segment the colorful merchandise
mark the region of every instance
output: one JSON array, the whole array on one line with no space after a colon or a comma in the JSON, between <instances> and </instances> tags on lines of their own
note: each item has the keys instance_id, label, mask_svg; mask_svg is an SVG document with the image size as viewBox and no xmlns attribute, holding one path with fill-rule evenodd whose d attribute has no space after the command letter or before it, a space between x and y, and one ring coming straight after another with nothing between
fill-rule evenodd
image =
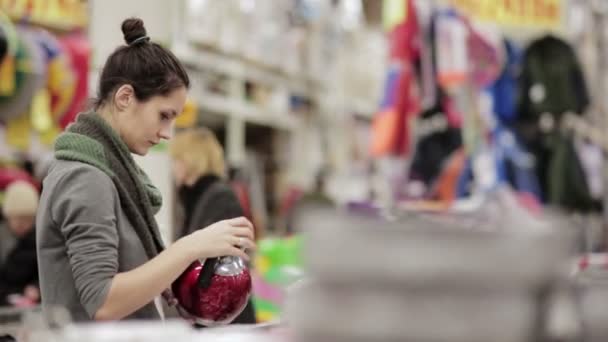
<instances>
[{"instance_id":1,"label":"colorful merchandise","mask_svg":"<svg viewBox=\"0 0 608 342\"><path fill-rule=\"evenodd\" d=\"M75 120L77 114L85 109L88 96L89 65L91 53L91 47L85 35L80 33L75 33L59 38L63 48L69 56L71 61L71 65L75 74L76 82L76 86L73 98L65 113L59 120L60 128L65 128L70 123Z\"/></svg>"},{"instance_id":2,"label":"colorful merchandise","mask_svg":"<svg viewBox=\"0 0 608 342\"><path fill-rule=\"evenodd\" d=\"M10 96L14 94L16 90L15 69L15 61L20 42L15 28L10 19L0 10L0 27L2 31L2 39L5 45L5 51L2 58L0 61L0 104L3 97Z\"/></svg>"},{"instance_id":3,"label":"colorful merchandise","mask_svg":"<svg viewBox=\"0 0 608 342\"><path fill-rule=\"evenodd\" d=\"M0 169L0 194L2 194L7 187L14 182L19 181L23 181L27 182L31 184L38 190L40 190L40 185L30 174L23 170L18 168L12 167L6 167Z\"/></svg>"},{"instance_id":4,"label":"colorful merchandise","mask_svg":"<svg viewBox=\"0 0 608 342\"><path fill-rule=\"evenodd\" d=\"M254 296L253 300L256 311L256 316L260 322L267 322L276 319L280 316L282 308L285 302L285 294L287 287L291 285L303 277L302 244L302 238L296 235L285 239L273 238L266 238L258 242L257 254L255 260L255 266L252 275Z\"/></svg>"},{"instance_id":5,"label":"colorful merchandise","mask_svg":"<svg viewBox=\"0 0 608 342\"><path fill-rule=\"evenodd\" d=\"M400 22L390 26L389 36L390 54L391 65L387 75L384 92L384 97L379 111L375 116L373 121L371 154L376 157L391 155L401 156L406 155L410 152L410 118L420 111L420 100L419 91L416 79L415 65L420 57L422 47L420 43L421 35L416 11L412 0L395 0L404 2L394 7L402 11L396 18L403 18Z\"/></svg>"},{"instance_id":6,"label":"colorful merchandise","mask_svg":"<svg viewBox=\"0 0 608 342\"><path fill-rule=\"evenodd\" d=\"M6 121L20 116L29 114L28 109L35 94L43 87L45 66L40 47L36 42L32 32L26 29L18 29L19 42L15 58L15 92L7 96L0 96L0 119Z\"/></svg>"},{"instance_id":7,"label":"colorful merchandise","mask_svg":"<svg viewBox=\"0 0 608 342\"><path fill-rule=\"evenodd\" d=\"M419 134L417 138L418 140L414 153L410 170L410 179L421 180L427 187L431 187L436 180L444 166L445 161L458 149L462 146L462 138L460 129L450 126L448 117L441 107L434 107L422 113L417 127L427 126L432 128L423 134ZM435 124L443 121L444 125Z\"/></svg>"},{"instance_id":8,"label":"colorful merchandise","mask_svg":"<svg viewBox=\"0 0 608 342\"><path fill-rule=\"evenodd\" d=\"M50 111L53 119L57 120L63 116L67 110L73 98L76 87L76 76L72 68L70 58L65 52L61 43L55 36L44 30L36 30L37 40L43 49L47 67L47 77L46 90L48 91L50 99Z\"/></svg>"}]
</instances>

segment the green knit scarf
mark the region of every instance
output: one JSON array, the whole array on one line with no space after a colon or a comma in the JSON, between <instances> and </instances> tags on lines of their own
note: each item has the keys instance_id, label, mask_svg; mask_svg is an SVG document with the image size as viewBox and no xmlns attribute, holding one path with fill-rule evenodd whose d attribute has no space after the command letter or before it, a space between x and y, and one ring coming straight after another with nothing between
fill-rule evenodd
<instances>
[{"instance_id":1,"label":"green knit scarf","mask_svg":"<svg viewBox=\"0 0 608 342\"><path fill-rule=\"evenodd\" d=\"M153 259L164 247L154 215L158 212L162 204L162 197L160 192L151 182L147 175L135 162L127 146L118 135L102 117L93 112L86 112L79 115L75 123L71 124L57 139L55 143L55 157L60 160L65 160L81 162L94 166L109 176L113 182L118 192L122 209L135 229L149 257Z\"/></svg>"}]
</instances>

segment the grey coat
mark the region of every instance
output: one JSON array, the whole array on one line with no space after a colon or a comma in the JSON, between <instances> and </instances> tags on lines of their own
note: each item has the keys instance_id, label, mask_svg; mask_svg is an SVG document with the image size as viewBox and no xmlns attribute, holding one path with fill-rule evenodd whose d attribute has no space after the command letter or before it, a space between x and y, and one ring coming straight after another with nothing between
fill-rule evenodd
<instances>
[{"instance_id":1,"label":"grey coat","mask_svg":"<svg viewBox=\"0 0 608 342\"><path fill-rule=\"evenodd\" d=\"M131 270L148 261L145 250L132 225L122 210L118 193L112 181L105 173L90 165L78 162L55 160L44 182L37 218L37 247L40 283L43 308L47 309L52 306L66 307L75 321L90 321L105 301L113 278L117 273ZM126 319L160 319L160 314L152 301L131 315Z\"/></svg>"}]
</instances>

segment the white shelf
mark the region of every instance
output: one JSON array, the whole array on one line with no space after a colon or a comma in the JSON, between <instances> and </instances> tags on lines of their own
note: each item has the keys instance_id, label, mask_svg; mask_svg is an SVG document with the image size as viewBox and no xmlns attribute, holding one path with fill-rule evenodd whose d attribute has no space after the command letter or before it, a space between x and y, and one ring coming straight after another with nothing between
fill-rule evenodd
<instances>
[{"instance_id":1,"label":"white shelf","mask_svg":"<svg viewBox=\"0 0 608 342\"><path fill-rule=\"evenodd\" d=\"M193 87L190 91L190 95L196 102L201 109L228 117L235 117L244 120L245 122L257 124L287 131L292 131L298 128L298 118L287 112L283 113L264 108L228 97L205 92L193 85ZM93 69L89 71L89 96L96 96L96 90L99 78L100 70Z\"/></svg>"},{"instance_id":2,"label":"white shelf","mask_svg":"<svg viewBox=\"0 0 608 342\"><path fill-rule=\"evenodd\" d=\"M295 75L286 73L273 66L269 66L234 55L211 49L197 49L181 44L177 44L171 49L174 53L184 64L192 66L198 69L210 70L227 74L241 79L245 79L271 86L287 87L290 91L300 95L311 96L310 87L318 87L320 83L303 75Z\"/></svg>"},{"instance_id":3,"label":"white shelf","mask_svg":"<svg viewBox=\"0 0 608 342\"><path fill-rule=\"evenodd\" d=\"M203 94L197 102L202 109L216 113L222 114L239 118L246 122L253 123L279 129L290 131L297 129L298 123L298 119L288 113L275 113L271 110L264 109L257 106L231 99L220 95L208 94Z\"/></svg>"}]
</instances>

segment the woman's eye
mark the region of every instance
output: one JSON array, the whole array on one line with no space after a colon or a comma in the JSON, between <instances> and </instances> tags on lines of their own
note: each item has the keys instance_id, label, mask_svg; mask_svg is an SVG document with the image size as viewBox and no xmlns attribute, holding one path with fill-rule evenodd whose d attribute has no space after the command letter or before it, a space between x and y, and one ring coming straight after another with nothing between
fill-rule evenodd
<instances>
[{"instance_id":1,"label":"woman's eye","mask_svg":"<svg viewBox=\"0 0 608 342\"><path fill-rule=\"evenodd\" d=\"M161 119L162 121L166 121L170 120L170 118L168 114L161 113Z\"/></svg>"}]
</instances>

